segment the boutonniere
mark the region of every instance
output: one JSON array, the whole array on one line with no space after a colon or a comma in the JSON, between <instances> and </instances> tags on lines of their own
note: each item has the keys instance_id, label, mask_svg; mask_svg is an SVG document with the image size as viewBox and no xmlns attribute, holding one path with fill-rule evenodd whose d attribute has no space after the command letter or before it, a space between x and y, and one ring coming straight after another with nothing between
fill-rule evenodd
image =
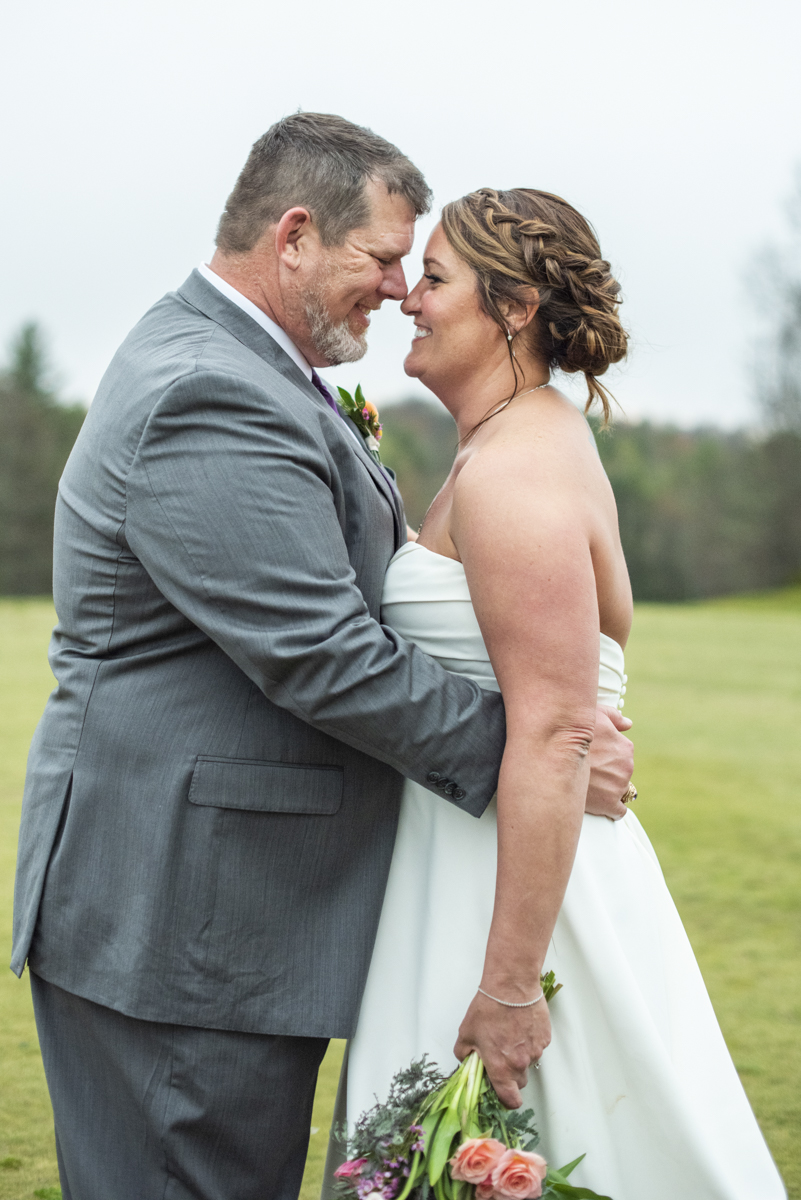
<instances>
[{"instance_id":1,"label":"boutonniere","mask_svg":"<svg viewBox=\"0 0 801 1200\"><path fill-rule=\"evenodd\" d=\"M354 397L342 387L338 387L342 407L346 415L353 423L364 440L367 449L377 462L381 463L379 445L382 435L382 427L376 407L364 398L360 383L356 388Z\"/></svg>"}]
</instances>

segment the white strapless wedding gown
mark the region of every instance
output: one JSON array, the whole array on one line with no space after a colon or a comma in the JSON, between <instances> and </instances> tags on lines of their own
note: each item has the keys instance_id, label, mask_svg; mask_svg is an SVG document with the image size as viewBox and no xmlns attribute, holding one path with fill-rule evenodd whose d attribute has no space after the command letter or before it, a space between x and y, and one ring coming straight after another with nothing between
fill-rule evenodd
<instances>
[{"instance_id":1,"label":"white strapless wedding gown","mask_svg":"<svg viewBox=\"0 0 801 1200\"><path fill-rule=\"evenodd\" d=\"M543 1154L556 1166L588 1153L570 1180L619 1200L782 1200L786 1194L731 1061L689 943L650 842L631 811L620 822L585 815L573 870L545 964L564 986L551 1004L553 1039L525 1090L524 1103L535 1110ZM459 1026L479 983L493 908L496 867L496 814L494 801L479 821L407 780L382 915L356 1033L349 1046L334 1120L351 1122L386 1094L393 1074L426 1052L446 1073L456 1067L453 1048ZM486 689L498 690L460 564L410 542L390 562L383 597L382 620L456 673L470 676ZM601 634L598 701L617 706L625 689L623 653L618 644Z\"/></svg>"}]
</instances>

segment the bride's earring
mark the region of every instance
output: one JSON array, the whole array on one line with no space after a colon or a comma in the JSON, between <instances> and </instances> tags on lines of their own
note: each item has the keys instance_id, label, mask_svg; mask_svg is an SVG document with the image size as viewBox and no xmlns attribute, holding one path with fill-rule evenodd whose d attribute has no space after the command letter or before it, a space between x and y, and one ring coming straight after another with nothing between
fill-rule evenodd
<instances>
[{"instance_id":1,"label":"bride's earring","mask_svg":"<svg viewBox=\"0 0 801 1200\"><path fill-rule=\"evenodd\" d=\"M515 352L511 345L513 338L511 331L507 327L507 340L510 345L510 352L512 357L514 358L516 357Z\"/></svg>"}]
</instances>

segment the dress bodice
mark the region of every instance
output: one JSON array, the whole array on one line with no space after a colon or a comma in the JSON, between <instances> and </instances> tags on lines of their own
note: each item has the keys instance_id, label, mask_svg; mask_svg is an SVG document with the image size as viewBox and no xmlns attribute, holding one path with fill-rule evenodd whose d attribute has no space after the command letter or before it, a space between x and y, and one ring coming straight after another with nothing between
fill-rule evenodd
<instances>
[{"instance_id":1,"label":"dress bodice","mask_svg":"<svg viewBox=\"0 0 801 1200\"><path fill-rule=\"evenodd\" d=\"M382 620L407 640L416 644L453 673L469 676L487 690L499 690L477 619L474 612L463 566L459 561L440 555L415 542L408 542L398 551L390 562L385 580L382 601ZM602 633L600 639L598 702L622 709L626 680L623 651L617 642Z\"/></svg>"}]
</instances>

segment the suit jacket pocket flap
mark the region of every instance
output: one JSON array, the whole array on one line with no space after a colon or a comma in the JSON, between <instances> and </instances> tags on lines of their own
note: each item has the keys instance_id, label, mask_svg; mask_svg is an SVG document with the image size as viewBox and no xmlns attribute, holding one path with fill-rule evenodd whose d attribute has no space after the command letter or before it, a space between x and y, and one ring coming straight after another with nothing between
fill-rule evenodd
<instances>
[{"instance_id":1,"label":"suit jacket pocket flap","mask_svg":"<svg viewBox=\"0 0 801 1200\"><path fill-rule=\"evenodd\" d=\"M266 761L199 756L194 770L188 798L195 805L262 812L320 815L337 813L341 805L344 781L343 769L338 766L286 764Z\"/></svg>"}]
</instances>

